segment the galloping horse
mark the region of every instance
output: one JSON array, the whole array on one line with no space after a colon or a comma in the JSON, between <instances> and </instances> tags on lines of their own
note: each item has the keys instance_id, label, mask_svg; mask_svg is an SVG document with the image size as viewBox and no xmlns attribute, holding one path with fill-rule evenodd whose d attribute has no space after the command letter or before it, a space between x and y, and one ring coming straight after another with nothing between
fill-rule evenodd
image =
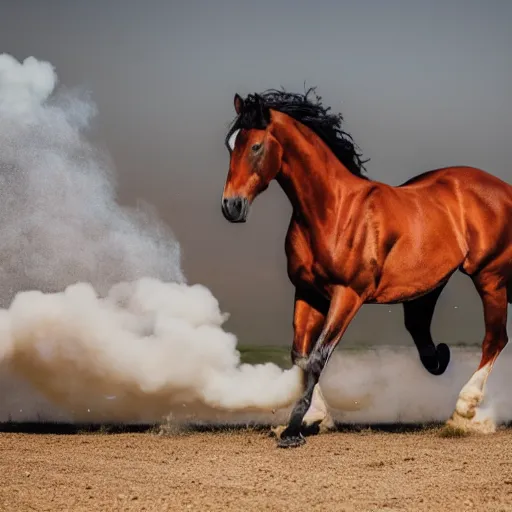
<instances>
[{"instance_id":1,"label":"galloping horse","mask_svg":"<svg viewBox=\"0 0 512 512\"><path fill-rule=\"evenodd\" d=\"M252 202L276 178L294 208L286 238L287 272L295 290L292 362L303 370L303 394L294 405L288 425L278 438L278 447L301 446L309 425L305 418L313 399L322 400L318 384L320 374L351 321L363 304L403 304L405 326L417 348L421 362L429 373L440 376L450 361L450 349L444 344L435 345L431 337L430 326L437 300L451 275L458 269L471 278L483 302L485 329L480 365L460 393L449 423L468 429L479 426L475 414L483 396L485 384L497 357L507 343L507 303L512 303L512 186L481 170L469 167L451 167L425 172L396 187L368 179L364 173L364 162L350 135L342 129L343 115L331 114L317 95L311 100L312 88L303 95L274 90L234 98L236 117L226 137L226 144L230 153L230 164L222 199L222 213L229 222L245 222ZM315 416L316 423L330 421L325 412L323 419Z\"/></svg>"}]
</instances>

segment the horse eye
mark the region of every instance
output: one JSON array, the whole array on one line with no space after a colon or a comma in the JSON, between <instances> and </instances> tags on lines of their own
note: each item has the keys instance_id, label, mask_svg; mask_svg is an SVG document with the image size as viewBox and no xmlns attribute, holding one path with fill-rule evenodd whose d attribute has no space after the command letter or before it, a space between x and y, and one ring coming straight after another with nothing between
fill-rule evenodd
<instances>
[{"instance_id":1,"label":"horse eye","mask_svg":"<svg viewBox=\"0 0 512 512\"><path fill-rule=\"evenodd\" d=\"M252 151L256 151L255 152L259 150L261 146L261 144L259 143L252 145Z\"/></svg>"}]
</instances>

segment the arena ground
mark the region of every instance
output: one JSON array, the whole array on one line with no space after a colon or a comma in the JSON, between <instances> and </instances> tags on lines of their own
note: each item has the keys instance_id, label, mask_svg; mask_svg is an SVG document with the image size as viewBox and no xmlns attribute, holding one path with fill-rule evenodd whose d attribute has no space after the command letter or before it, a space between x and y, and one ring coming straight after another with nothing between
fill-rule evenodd
<instances>
[{"instance_id":1,"label":"arena ground","mask_svg":"<svg viewBox=\"0 0 512 512\"><path fill-rule=\"evenodd\" d=\"M192 430L161 435L155 430L123 431L63 428L4 425L0 434L0 472L2 479L0 490L0 511L100 511L161 511L165 510L236 511L244 510L409 511L512 510L512 429L504 428L489 436L441 437L439 428L348 429L309 438L305 446L291 450L277 449L267 430Z\"/></svg>"}]
</instances>

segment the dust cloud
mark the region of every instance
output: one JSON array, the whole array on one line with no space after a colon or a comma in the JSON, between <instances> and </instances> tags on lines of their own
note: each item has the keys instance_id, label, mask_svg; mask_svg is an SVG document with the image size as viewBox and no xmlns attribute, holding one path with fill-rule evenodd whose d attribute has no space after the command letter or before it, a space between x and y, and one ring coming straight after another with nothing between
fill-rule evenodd
<instances>
[{"instance_id":1,"label":"dust cloud","mask_svg":"<svg viewBox=\"0 0 512 512\"><path fill-rule=\"evenodd\" d=\"M107 156L100 153L86 140L86 133L97 110L85 94L63 88L56 90L57 76L52 65L30 57L21 62L4 53L0 58L0 288L5 307L0 314L0 362L5 371L23 378L42 395L77 419L103 419L107 416L120 420L167 414L174 404L199 403L207 407L232 410L257 408L270 409L289 403L298 394L298 370L284 371L275 365L241 365L235 337L221 328L227 316L220 311L218 302L204 286L187 284L181 269L179 245L170 231L150 209L130 209L116 204L114 170Z\"/></svg>"}]
</instances>

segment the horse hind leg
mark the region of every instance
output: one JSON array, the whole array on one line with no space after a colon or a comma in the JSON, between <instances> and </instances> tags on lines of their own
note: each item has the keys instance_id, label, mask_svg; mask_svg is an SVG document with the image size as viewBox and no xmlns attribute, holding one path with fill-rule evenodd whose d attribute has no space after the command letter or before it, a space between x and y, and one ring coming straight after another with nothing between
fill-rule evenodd
<instances>
[{"instance_id":1,"label":"horse hind leg","mask_svg":"<svg viewBox=\"0 0 512 512\"><path fill-rule=\"evenodd\" d=\"M436 346L433 341L431 335L431 323L437 301L447 283L443 283L439 287L427 294L413 300L403 303L405 327L410 334L417 348L421 362L427 371L434 375L440 375L444 373L450 361L450 351L447 345L443 343Z\"/></svg>"},{"instance_id":2,"label":"horse hind leg","mask_svg":"<svg viewBox=\"0 0 512 512\"><path fill-rule=\"evenodd\" d=\"M313 391L311 405L303 419L301 432L304 436L317 434L327 432L334 429L335 425L324 398L319 384L316 385Z\"/></svg>"},{"instance_id":3,"label":"horse hind leg","mask_svg":"<svg viewBox=\"0 0 512 512\"><path fill-rule=\"evenodd\" d=\"M447 425L451 427L468 431L475 431L483 433L489 433L495 431L495 425L491 418L480 419L478 415L479 407L484 398L485 385L490 374L494 363L508 341L506 325L507 321L507 304L510 300L510 284L504 286L499 275L480 274L472 278L483 303L485 326L485 335L482 345L482 355L478 368L460 392L455 409Z\"/></svg>"}]
</instances>

